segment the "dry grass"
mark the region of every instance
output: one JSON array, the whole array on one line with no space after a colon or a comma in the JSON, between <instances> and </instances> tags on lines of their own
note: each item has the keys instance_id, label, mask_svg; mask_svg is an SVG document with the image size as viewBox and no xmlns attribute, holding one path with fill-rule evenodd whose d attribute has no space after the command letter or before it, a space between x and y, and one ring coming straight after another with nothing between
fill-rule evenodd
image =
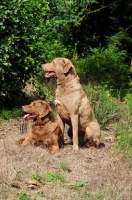
<instances>
[{"instance_id":1,"label":"dry grass","mask_svg":"<svg viewBox=\"0 0 132 200\"><path fill-rule=\"evenodd\" d=\"M0 155L1 159L0 166L0 200L11 200L20 199L15 195L18 193L24 193L30 196L31 200L37 199L50 200L77 200L81 199L88 200L131 200L132 198L132 175L130 163L125 163L121 155L114 155L113 150L115 143L113 136L113 131L109 132L102 132L102 140L105 144L105 147L98 149L94 149L80 148L79 154L72 154L72 145L69 144L64 146L61 150L54 155L49 155L47 149L41 146L37 147L33 146L21 147L15 143L18 139L22 137L22 133L20 133L20 129L21 119L14 119L16 120L0 121ZM43 187L32 189L27 186L29 181L34 175L42 177L43 181ZM55 181L53 177L49 183L47 176L48 172L54 175L56 179ZM44 191L44 197L37 197L37 191ZM58 172L64 179L56 178ZM80 182L84 183L79 185Z\"/></svg>"}]
</instances>

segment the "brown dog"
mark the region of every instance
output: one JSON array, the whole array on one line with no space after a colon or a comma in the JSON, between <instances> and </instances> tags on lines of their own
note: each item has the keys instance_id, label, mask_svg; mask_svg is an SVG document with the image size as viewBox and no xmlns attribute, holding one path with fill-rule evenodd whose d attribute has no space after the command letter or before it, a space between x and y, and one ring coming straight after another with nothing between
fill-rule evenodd
<instances>
[{"instance_id":1,"label":"brown dog","mask_svg":"<svg viewBox=\"0 0 132 200\"><path fill-rule=\"evenodd\" d=\"M64 127L66 122L70 127L68 132L71 137L72 137L73 141L73 150L78 150L78 134L80 138L81 137L85 138L96 147L99 147L101 134L100 131L100 127L96 119L95 118L93 111L91 107L88 99L81 86L79 78L77 75L75 68L70 60L69 60L65 58L55 58L51 63L43 64L42 65L42 69L47 72L45 75L46 78L52 77L56 77L57 79L56 99L55 102L58 115L58 118L59 122L62 132L64 131Z\"/></svg>"},{"instance_id":2,"label":"brown dog","mask_svg":"<svg viewBox=\"0 0 132 200\"><path fill-rule=\"evenodd\" d=\"M56 152L62 144L63 142L63 135L58 123L53 114L53 112L49 104L44 101L40 100L37 100L28 105L22 106L22 110L27 113L29 113L24 116L24 118L30 118L34 119L33 121L33 125L31 129L28 133L25 138L19 140L17 143L21 144L23 146L33 142L37 144L45 144L49 150L50 153L52 154Z\"/></svg>"}]
</instances>

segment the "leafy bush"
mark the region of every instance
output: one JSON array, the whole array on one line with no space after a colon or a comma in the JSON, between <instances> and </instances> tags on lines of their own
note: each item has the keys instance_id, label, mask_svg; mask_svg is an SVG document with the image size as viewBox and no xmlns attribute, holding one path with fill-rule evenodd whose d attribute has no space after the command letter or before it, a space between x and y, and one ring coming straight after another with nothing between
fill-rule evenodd
<instances>
[{"instance_id":1,"label":"leafy bush","mask_svg":"<svg viewBox=\"0 0 132 200\"><path fill-rule=\"evenodd\" d=\"M11 110L2 110L0 114L0 117L5 120L7 120L11 118L15 118L23 116L22 115L22 109L20 108L15 108Z\"/></svg>"},{"instance_id":2,"label":"leafy bush","mask_svg":"<svg viewBox=\"0 0 132 200\"><path fill-rule=\"evenodd\" d=\"M96 117L98 121L101 126L101 128L106 128L106 127L110 122L114 120L118 120L119 116L117 114L119 110L119 104L117 104L115 100L110 96L109 92L104 90L104 89L97 87L96 86L94 90L91 86L92 85L85 85L83 88L90 101L91 106L94 111Z\"/></svg>"},{"instance_id":3,"label":"leafy bush","mask_svg":"<svg viewBox=\"0 0 132 200\"><path fill-rule=\"evenodd\" d=\"M22 0L18 1L14 0L2 0L0 7L0 16L1 20L0 25L0 47L1 45L0 54L0 107L6 106L7 107L11 107L17 104L19 105L24 95L22 95L22 90L25 86L27 80L29 80L32 75L35 74L39 67L40 72L42 62L45 62L50 59L57 56L66 55L67 51L61 43L61 42L56 39L54 30L51 26L47 17L48 13L50 10L48 4L50 3L46 0ZM1 96L1 91L5 95Z\"/></svg>"},{"instance_id":4,"label":"leafy bush","mask_svg":"<svg viewBox=\"0 0 132 200\"><path fill-rule=\"evenodd\" d=\"M90 48L90 53L87 57L78 59L74 59L73 61L77 67L80 76L82 81L89 82L90 82L95 85L98 84L102 85L105 89L109 90L112 95L120 97L122 99L130 88L130 80L131 82L130 73L130 69L129 71L130 66L125 62L126 56L126 51L120 51L117 47L113 45L109 45L108 48L100 48L102 47L94 48Z\"/></svg>"},{"instance_id":5,"label":"leafy bush","mask_svg":"<svg viewBox=\"0 0 132 200\"><path fill-rule=\"evenodd\" d=\"M48 9L48 4L46 0L39 0L39 2L34 0L27 0L23 1L23 0L18 1L14 0L2 0L0 7L0 18L2 19L0 25L1 32L0 33L1 40L0 43L1 47L0 52L0 91L4 92L5 96L8 101L8 105L7 102L5 102L8 107L9 101L15 104L18 99L18 95L21 99L21 92L25 85L25 83L29 78L35 69L39 62L39 56L41 47L43 43L42 36L43 32L41 28L44 24L44 20L46 16Z\"/></svg>"}]
</instances>

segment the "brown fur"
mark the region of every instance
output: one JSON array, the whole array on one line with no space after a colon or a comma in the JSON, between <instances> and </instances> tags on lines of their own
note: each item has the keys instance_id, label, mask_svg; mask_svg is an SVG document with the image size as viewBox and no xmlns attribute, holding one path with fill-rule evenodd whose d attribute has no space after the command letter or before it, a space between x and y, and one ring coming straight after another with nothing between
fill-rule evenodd
<instances>
[{"instance_id":1,"label":"brown fur","mask_svg":"<svg viewBox=\"0 0 132 200\"><path fill-rule=\"evenodd\" d=\"M55 102L58 115L58 118L59 122L62 132L64 131L64 127L66 122L70 127L68 132L69 134L73 140L73 150L78 150L78 137L81 136L87 139L87 141L94 145L94 146L99 147L101 134L100 131L100 127L94 115L93 111L91 107L88 99L81 86L79 78L77 75L75 68L70 60L69 60L65 58L56 58L50 63L44 64L42 65L42 69L47 72L44 77L56 77L57 79L56 100Z\"/></svg>"},{"instance_id":2,"label":"brown fur","mask_svg":"<svg viewBox=\"0 0 132 200\"><path fill-rule=\"evenodd\" d=\"M55 153L58 149L59 151L59 146L61 146L63 142L63 137L62 132L59 126L58 122L55 118L53 114L53 112L49 104L44 101L40 100L37 100L28 105L22 106L22 110L27 113L35 115L34 116L33 125L31 129L28 133L25 138L20 139L20 140L16 142L20 144L23 146L27 145L33 142L38 145L43 144L45 144L51 154Z\"/></svg>"}]
</instances>

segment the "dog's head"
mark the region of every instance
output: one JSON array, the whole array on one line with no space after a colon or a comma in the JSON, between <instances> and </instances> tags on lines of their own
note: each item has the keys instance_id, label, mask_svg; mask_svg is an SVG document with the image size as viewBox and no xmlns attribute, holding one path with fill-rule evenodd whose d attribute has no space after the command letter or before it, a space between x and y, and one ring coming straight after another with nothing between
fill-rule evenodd
<instances>
[{"instance_id":1,"label":"dog's head","mask_svg":"<svg viewBox=\"0 0 132 200\"><path fill-rule=\"evenodd\" d=\"M38 118L42 118L44 117L49 113L51 112L51 108L50 108L49 104L44 101L40 100L37 100L32 102L28 105L22 106L22 110L26 113L24 116L24 118L30 119L34 119L40 117Z\"/></svg>"},{"instance_id":2,"label":"dog's head","mask_svg":"<svg viewBox=\"0 0 132 200\"><path fill-rule=\"evenodd\" d=\"M51 63L43 64L42 63L42 68L45 72L46 71L45 77L47 78L54 77L58 77L63 74L64 75L68 73L68 72L72 74L72 75L76 75L76 72L74 67L71 61L65 58L58 57L58 58L53 59Z\"/></svg>"}]
</instances>

